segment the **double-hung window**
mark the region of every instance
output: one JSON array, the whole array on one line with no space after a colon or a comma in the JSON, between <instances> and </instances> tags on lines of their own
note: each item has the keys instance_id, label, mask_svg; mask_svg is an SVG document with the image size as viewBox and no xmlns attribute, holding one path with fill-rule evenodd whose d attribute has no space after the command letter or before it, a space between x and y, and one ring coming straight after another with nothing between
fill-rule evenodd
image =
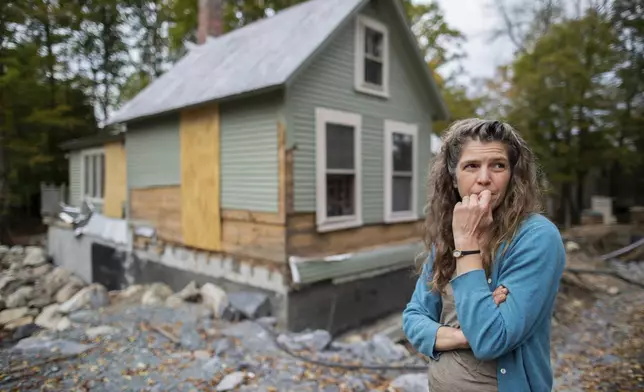
<instances>
[{"instance_id":1,"label":"double-hung window","mask_svg":"<svg viewBox=\"0 0 644 392\"><path fill-rule=\"evenodd\" d=\"M96 204L101 204L104 198L105 174L105 155L103 149L94 149L90 150L86 150L81 153L81 175L82 181L81 186L83 198L84 199Z\"/></svg>"},{"instance_id":2,"label":"double-hung window","mask_svg":"<svg viewBox=\"0 0 644 392\"><path fill-rule=\"evenodd\" d=\"M389 95L389 38L387 26L376 20L363 15L359 15L356 20L355 45L355 68L354 72L355 80L354 82L356 90L366 93L386 97Z\"/></svg>"},{"instance_id":3,"label":"double-hung window","mask_svg":"<svg viewBox=\"0 0 644 392\"><path fill-rule=\"evenodd\" d=\"M396 222L414 220L418 219L418 195L418 125L386 120L384 125L385 133L384 151L385 179L384 178L385 218L385 222Z\"/></svg>"},{"instance_id":4,"label":"double-hung window","mask_svg":"<svg viewBox=\"0 0 644 392\"><path fill-rule=\"evenodd\" d=\"M362 222L361 140L362 119L360 115L336 110L317 108L316 113L316 201L317 205L316 210L318 231L327 231L359 226Z\"/></svg>"}]
</instances>

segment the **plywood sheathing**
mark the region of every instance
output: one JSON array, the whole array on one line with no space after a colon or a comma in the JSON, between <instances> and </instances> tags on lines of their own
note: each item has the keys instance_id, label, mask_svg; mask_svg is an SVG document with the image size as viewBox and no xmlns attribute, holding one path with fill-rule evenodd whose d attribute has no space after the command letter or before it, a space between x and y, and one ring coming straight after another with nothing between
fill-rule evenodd
<instances>
[{"instance_id":1,"label":"plywood sheathing","mask_svg":"<svg viewBox=\"0 0 644 392\"><path fill-rule=\"evenodd\" d=\"M357 228L321 233L317 232L315 213L301 213L288 216L288 247L290 254L302 257L324 256L361 251L372 248L377 247L409 242L418 242L421 238L421 227L422 221L415 221L406 223L365 225Z\"/></svg>"},{"instance_id":2,"label":"plywood sheathing","mask_svg":"<svg viewBox=\"0 0 644 392\"><path fill-rule=\"evenodd\" d=\"M222 235L220 209L220 140L219 109L216 104L204 107L182 111L180 131L181 151L181 200L183 241L187 246L216 251L221 250Z\"/></svg>"},{"instance_id":3,"label":"plywood sheathing","mask_svg":"<svg viewBox=\"0 0 644 392\"><path fill-rule=\"evenodd\" d=\"M180 186L165 186L146 188L130 189L130 220L135 221L144 221L149 223L156 229L158 236L180 243L182 242L182 230L181 191Z\"/></svg>"},{"instance_id":4,"label":"plywood sheathing","mask_svg":"<svg viewBox=\"0 0 644 392\"><path fill-rule=\"evenodd\" d=\"M119 141L106 144L104 148L105 154L105 202L103 212L106 216L119 219L123 218L123 209L127 194L127 181L126 154L123 142Z\"/></svg>"}]
</instances>

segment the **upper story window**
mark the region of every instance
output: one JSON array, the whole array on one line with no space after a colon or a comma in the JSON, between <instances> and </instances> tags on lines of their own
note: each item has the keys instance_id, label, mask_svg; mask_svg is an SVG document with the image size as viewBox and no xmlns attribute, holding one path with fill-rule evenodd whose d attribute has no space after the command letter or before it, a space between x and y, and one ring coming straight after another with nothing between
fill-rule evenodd
<instances>
[{"instance_id":1,"label":"upper story window","mask_svg":"<svg viewBox=\"0 0 644 392\"><path fill-rule=\"evenodd\" d=\"M93 203L102 203L104 198L105 178L105 155L103 149L94 149L92 150L86 150L81 153L81 166L82 190L83 198L87 199Z\"/></svg>"},{"instance_id":2,"label":"upper story window","mask_svg":"<svg viewBox=\"0 0 644 392\"><path fill-rule=\"evenodd\" d=\"M356 19L355 66L355 88L359 91L384 97L388 97L389 91L389 48L388 29L384 24L372 18L361 15Z\"/></svg>"},{"instance_id":3,"label":"upper story window","mask_svg":"<svg viewBox=\"0 0 644 392\"><path fill-rule=\"evenodd\" d=\"M328 109L318 108L316 112L316 156L317 178L316 194L318 231L326 231L358 226L362 224L362 219L361 142L361 115Z\"/></svg>"}]
</instances>

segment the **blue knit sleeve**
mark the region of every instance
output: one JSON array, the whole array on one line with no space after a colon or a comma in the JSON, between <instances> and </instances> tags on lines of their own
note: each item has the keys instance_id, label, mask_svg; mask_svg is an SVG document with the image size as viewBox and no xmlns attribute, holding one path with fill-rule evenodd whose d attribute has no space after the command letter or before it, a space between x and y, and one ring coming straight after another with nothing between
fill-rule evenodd
<instances>
[{"instance_id":1,"label":"blue knit sleeve","mask_svg":"<svg viewBox=\"0 0 644 392\"><path fill-rule=\"evenodd\" d=\"M431 256L428 261L423 267L422 271L416 283L415 289L410 300L402 314L403 327L403 331L412 346L419 352L432 359L437 360L440 354L434 348L438 329L442 325L438 322L442 306L440 294L430 290L429 285L433 261Z\"/></svg>"},{"instance_id":2,"label":"blue knit sleeve","mask_svg":"<svg viewBox=\"0 0 644 392\"><path fill-rule=\"evenodd\" d=\"M529 338L541 321L550 317L565 264L565 252L559 231L552 223L543 218L525 226L512 241L503 260L496 286L503 285L510 291L506 301L497 307L493 300L492 293L483 270L474 270L461 275L451 280L457 312L461 328L475 356L482 360L495 359L515 349Z\"/></svg>"}]
</instances>

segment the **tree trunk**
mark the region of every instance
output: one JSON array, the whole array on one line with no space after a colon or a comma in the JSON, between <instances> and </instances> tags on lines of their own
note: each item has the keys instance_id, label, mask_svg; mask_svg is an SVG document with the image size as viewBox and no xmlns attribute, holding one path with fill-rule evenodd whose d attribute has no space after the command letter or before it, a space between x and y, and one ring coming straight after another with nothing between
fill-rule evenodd
<instances>
[{"instance_id":1,"label":"tree trunk","mask_svg":"<svg viewBox=\"0 0 644 392\"><path fill-rule=\"evenodd\" d=\"M582 211L584 210L584 195L585 181L588 173L584 171L577 173L577 184L576 201L577 209L575 219L576 223L580 221Z\"/></svg>"}]
</instances>

